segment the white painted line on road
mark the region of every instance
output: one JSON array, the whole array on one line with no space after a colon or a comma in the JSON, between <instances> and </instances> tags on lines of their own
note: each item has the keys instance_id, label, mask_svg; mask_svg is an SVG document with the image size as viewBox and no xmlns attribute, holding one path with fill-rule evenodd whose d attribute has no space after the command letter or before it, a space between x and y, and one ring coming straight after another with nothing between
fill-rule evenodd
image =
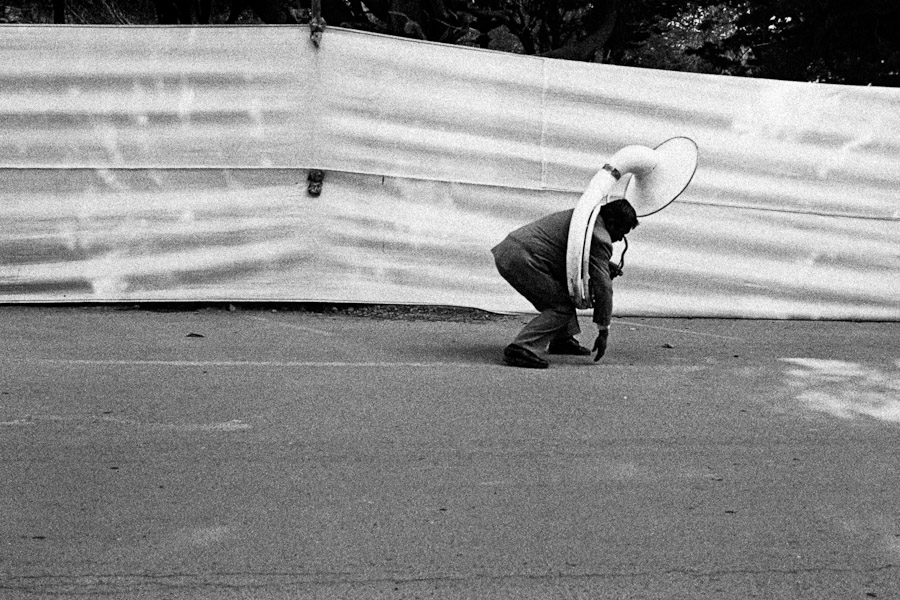
<instances>
[{"instance_id":1,"label":"white painted line on road","mask_svg":"<svg viewBox=\"0 0 900 600\"><path fill-rule=\"evenodd\" d=\"M94 419L98 421L127 426L188 432L199 431L220 431L227 432L240 431L252 429L252 426L238 419L225 422L202 424L193 423L183 424L159 423L143 423L129 419L123 419L112 417L104 416L99 419Z\"/></svg>"},{"instance_id":2,"label":"white painted line on road","mask_svg":"<svg viewBox=\"0 0 900 600\"><path fill-rule=\"evenodd\" d=\"M663 327L625 321L616 320L615 323L620 324L659 330L682 333L704 337L708 337L720 339L743 341L743 338L698 332L681 329Z\"/></svg>"},{"instance_id":3,"label":"white painted line on road","mask_svg":"<svg viewBox=\"0 0 900 600\"><path fill-rule=\"evenodd\" d=\"M184 424L170 423L144 423L129 419L122 419L108 416L72 415L68 416L54 415L29 415L23 418L12 421L0 422L0 427L31 426L41 423L81 423L100 424L105 423L124 426L156 430L162 430L182 432L232 432L250 430L253 426L238 419L226 422L210 423L188 423Z\"/></svg>"},{"instance_id":4,"label":"white painted line on road","mask_svg":"<svg viewBox=\"0 0 900 600\"><path fill-rule=\"evenodd\" d=\"M70 366L93 366L110 367L119 366L150 367L186 367L287 368L467 368L495 368L504 370L511 374L536 375L547 374L545 370L516 369L500 363L430 362L363 362L291 361L199 361L177 360L107 360L85 359L28 359L18 362ZM591 369L654 370L662 370L666 372L682 372L687 373L705 370L707 366L695 365L634 365L586 362L582 364L562 364L557 366L556 372L562 367L575 367L585 372Z\"/></svg>"},{"instance_id":5,"label":"white painted line on road","mask_svg":"<svg viewBox=\"0 0 900 600\"><path fill-rule=\"evenodd\" d=\"M266 323L270 325L303 331L309 333L313 333L328 337L335 335L333 333L315 328L298 325L291 323L286 323L278 322L259 316L247 316L246 318L257 321Z\"/></svg>"},{"instance_id":6,"label":"white painted line on road","mask_svg":"<svg viewBox=\"0 0 900 600\"><path fill-rule=\"evenodd\" d=\"M174 360L102 360L80 359L34 359L28 362L35 362L47 364L107 366L162 366L185 367L280 367L347 368L359 367L376 368L407 367L425 368L423 367L470 367L474 365L463 363L433 362L434 363L412 362L333 362L311 361L196 361Z\"/></svg>"}]
</instances>

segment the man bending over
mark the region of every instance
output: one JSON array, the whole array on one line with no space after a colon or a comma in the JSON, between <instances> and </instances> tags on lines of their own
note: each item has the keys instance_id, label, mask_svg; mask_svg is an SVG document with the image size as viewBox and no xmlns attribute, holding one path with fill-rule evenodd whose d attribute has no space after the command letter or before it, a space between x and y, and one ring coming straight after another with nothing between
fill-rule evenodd
<instances>
[{"instance_id":1,"label":"man bending over","mask_svg":"<svg viewBox=\"0 0 900 600\"><path fill-rule=\"evenodd\" d=\"M492 249L498 271L511 286L533 304L540 314L526 324L504 351L504 362L512 366L531 368L546 368L550 365L540 354L590 355L592 351L580 345L575 337L580 331L575 305L568 292L566 277L566 260L569 226L574 209L570 209L549 215L513 231L500 243ZM635 210L626 199L616 199L602 206L594 227L589 260L589 271L593 308L593 321L597 324L598 334L592 350L597 353L594 361L599 361L606 351L613 298L612 279L621 274L617 265L611 263L612 243L621 240L639 224Z\"/></svg>"}]
</instances>

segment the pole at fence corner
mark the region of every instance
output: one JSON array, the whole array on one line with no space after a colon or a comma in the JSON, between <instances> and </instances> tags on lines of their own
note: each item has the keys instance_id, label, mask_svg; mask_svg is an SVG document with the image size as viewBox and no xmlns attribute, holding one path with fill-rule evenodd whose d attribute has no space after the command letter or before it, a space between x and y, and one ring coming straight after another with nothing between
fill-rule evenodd
<instances>
[{"instance_id":1,"label":"pole at fence corner","mask_svg":"<svg viewBox=\"0 0 900 600\"><path fill-rule=\"evenodd\" d=\"M321 15L322 0L311 0L310 27L310 38L314 46L318 49L325 29L326 22Z\"/></svg>"},{"instance_id":2,"label":"pole at fence corner","mask_svg":"<svg viewBox=\"0 0 900 600\"><path fill-rule=\"evenodd\" d=\"M326 23L321 14L322 0L311 0L311 5L309 18L310 34L310 39L315 48L319 48L325 28ZM307 191L310 196L315 198L320 196L323 190L324 185L325 171L317 168L308 170L307 185L308 183ZM316 75L315 80L319 81L318 66L318 61L314 61L316 70ZM314 157L319 157L318 145L314 145L315 150L313 151ZM316 131L315 129L312 138L317 139Z\"/></svg>"}]
</instances>

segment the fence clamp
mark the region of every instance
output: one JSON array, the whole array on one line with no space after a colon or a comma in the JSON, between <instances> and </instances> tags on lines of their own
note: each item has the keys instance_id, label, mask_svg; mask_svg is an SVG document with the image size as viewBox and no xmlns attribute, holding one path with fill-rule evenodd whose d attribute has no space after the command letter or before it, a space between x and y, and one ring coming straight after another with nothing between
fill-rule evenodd
<instances>
[{"instance_id":1,"label":"fence clamp","mask_svg":"<svg viewBox=\"0 0 900 600\"><path fill-rule=\"evenodd\" d=\"M321 42L322 36L325 30L326 23L321 14L321 0L312 0L311 5L310 22L309 20L310 30L310 38L314 46L318 48Z\"/></svg>"},{"instance_id":2,"label":"fence clamp","mask_svg":"<svg viewBox=\"0 0 900 600\"><path fill-rule=\"evenodd\" d=\"M323 170L316 169L312 169L308 172L307 183L307 190L309 195L313 197L319 197L323 190L325 174Z\"/></svg>"}]
</instances>

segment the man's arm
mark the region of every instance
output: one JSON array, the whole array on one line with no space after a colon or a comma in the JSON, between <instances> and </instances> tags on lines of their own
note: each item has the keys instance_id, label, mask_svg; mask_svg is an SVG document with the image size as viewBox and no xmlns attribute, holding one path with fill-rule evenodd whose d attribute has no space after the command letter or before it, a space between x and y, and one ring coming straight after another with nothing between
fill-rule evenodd
<instances>
[{"instance_id":1,"label":"man's arm","mask_svg":"<svg viewBox=\"0 0 900 600\"><path fill-rule=\"evenodd\" d=\"M611 241L598 237L595 233L592 243L589 265L590 284L594 310L593 319L598 328L598 336L595 342L593 350L597 352L595 359L596 362L605 354L613 304L613 293L610 269L610 260L612 252L612 246Z\"/></svg>"},{"instance_id":2,"label":"man's arm","mask_svg":"<svg viewBox=\"0 0 900 600\"><path fill-rule=\"evenodd\" d=\"M610 269L610 259L612 252L612 247L611 243L595 235L593 240L589 262L589 273L594 311L593 320L599 326L608 327L612 315L613 292Z\"/></svg>"}]
</instances>

